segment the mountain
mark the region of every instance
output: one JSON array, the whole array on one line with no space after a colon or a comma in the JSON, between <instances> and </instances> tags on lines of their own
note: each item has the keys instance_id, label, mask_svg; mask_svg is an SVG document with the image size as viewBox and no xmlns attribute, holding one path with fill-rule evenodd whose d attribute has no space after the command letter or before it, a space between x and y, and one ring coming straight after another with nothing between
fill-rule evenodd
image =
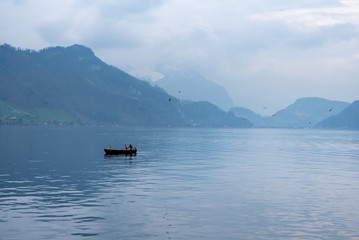
<instances>
[{"instance_id":1,"label":"mountain","mask_svg":"<svg viewBox=\"0 0 359 240\"><path fill-rule=\"evenodd\" d=\"M224 112L212 104L204 103L184 102L172 97L162 89L135 78L115 67L108 65L97 58L91 49L80 45L75 45L68 47L53 47L37 51L16 49L8 44L0 45L0 111L2 124L20 123L27 124L88 124L92 125L99 124L145 126L171 126L230 127L251 127L250 122L237 118L232 114ZM201 109L201 119L196 115L191 115L194 109Z\"/></svg>"},{"instance_id":2,"label":"mountain","mask_svg":"<svg viewBox=\"0 0 359 240\"><path fill-rule=\"evenodd\" d=\"M339 101L332 101L321 98L315 97L309 97L307 98L301 98L297 100L286 108L275 113L272 120L271 127L301 128L310 128L324 119L330 116L335 115L339 113L350 104L345 102Z\"/></svg>"},{"instance_id":3,"label":"mountain","mask_svg":"<svg viewBox=\"0 0 359 240\"><path fill-rule=\"evenodd\" d=\"M341 112L338 114L334 116L329 117L320 122L317 126L317 127L322 128L343 129L350 129L359 130L359 100L355 101Z\"/></svg>"},{"instance_id":4,"label":"mountain","mask_svg":"<svg viewBox=\"0 0 359 240\"><path fill-rule=\"evenodd\" d=\"M311 128L321 121L328 117L333 116L339 113L346 108L350 104L345 102L339 101L332 101L321 98L315 97L309 97L307 98L303 98L297 99L294 103L290 105L286 108L277 112L270 117L264 117L251 111L247 109L239 108L233 108L229 111L235 112L233 113L238 117L242 117L247 119L253 123L255 127L282 128Z\"/></svg>"},{"instance_id":5,"label":"mountain","mask_svg":"<svg viewBox=\"0 0 359 240\"><path fill-rule=\"evenodd\" d=\"M242 118L247 119L256 127L267 127L268 123L268 117L264 117L254 112L249 109L241 107L233 107L228 111L232 112L238 117Z\"/></svg>"},{"instance_id":6,"label":"mountain","mask_svg":"<svg viewBox=\"0 0 359 240\"><path fill-rule=\"evenodd\" d=\"M196 101L207 101L212 103L226 111L233 106L233 102L226 89L223 87L209 80L202 75L197 72L190 69L171 67L173 66L162 66L157 69L156 72L149 72L145 74L137 72L134 76L140 76L146 80L150 80L154 77L153 74L156 73L161 77L156 76L157 78L154 84L162 88L166 91L171 95L179 99L185 100Z\"/></svg>"}]
</instances>

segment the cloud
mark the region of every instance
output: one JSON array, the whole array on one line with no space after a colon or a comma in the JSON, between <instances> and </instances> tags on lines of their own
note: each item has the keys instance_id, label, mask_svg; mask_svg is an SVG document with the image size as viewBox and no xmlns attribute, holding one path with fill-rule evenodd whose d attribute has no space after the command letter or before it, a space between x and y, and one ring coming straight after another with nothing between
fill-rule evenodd
<instances>
[{"instance_id":1,"label":"cloud","mask_svg":"<svg viewBox=\"0 0 359 240\"><path fill-rule=\"evenodd\" d=\"M358 1L352 0L342 0L340 6L327 7L305 8L297 8L265 13L254 14L250 17L255 20L268 21L283 21L299 30L308 31L313 31L317 30L317 28L325 26L333 26L339 24L350 24L359 25L359 5Z\"/></svg>"}]
</instances>

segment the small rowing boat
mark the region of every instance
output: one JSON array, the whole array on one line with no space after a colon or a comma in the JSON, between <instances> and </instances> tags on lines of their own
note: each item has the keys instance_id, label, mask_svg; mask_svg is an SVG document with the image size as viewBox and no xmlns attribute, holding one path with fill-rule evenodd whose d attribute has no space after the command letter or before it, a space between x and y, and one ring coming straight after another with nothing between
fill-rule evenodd
<instances>
[{"instance_id":1,"label":"small rowing boat","mask_svg":"<svg viewBox=\"0 0 359 240\"><path fill-rule=\"evenodd\" d=\"M117 155L121 154L128 155L135 155L137 153L137 149L136 148L132 149L118 149L106 148L108 149L104 149L106 155Z\"/></svg>"}]
</instances>

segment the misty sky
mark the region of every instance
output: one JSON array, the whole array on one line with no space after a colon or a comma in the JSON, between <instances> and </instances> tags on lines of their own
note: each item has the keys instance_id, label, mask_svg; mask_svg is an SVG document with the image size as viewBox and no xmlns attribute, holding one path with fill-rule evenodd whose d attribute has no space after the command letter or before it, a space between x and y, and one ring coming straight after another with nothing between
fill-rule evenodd
<instances>
[{"instance_id":1,"label":"misty sky","mask_svg":"<svg viewBox=\"0 0 359 240\"><path fill-rule=\"evenodd\" d=\"M63 0L59 1L37 0L0 0L0 43L7 43L16 47L38 49L56 45L67 46L76 43L85 45L93 49L96 55L107 63L128 71L132 69L153 69L164 64L192 68L211 80L225 87L236 105L247 107L264 115L264 105L268 115L290 104L300 97L318 96L332 100L341 100L349 102L359 99L359 0L304 0L300 1L284 0L172 0L165 1L157 0Z\"/></svg>"}]
</instances>

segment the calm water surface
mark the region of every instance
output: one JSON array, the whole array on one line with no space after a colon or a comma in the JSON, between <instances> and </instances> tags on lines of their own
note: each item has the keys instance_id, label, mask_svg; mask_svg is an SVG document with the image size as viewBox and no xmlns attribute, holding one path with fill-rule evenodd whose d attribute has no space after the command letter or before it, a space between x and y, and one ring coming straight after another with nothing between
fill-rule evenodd
<instances>
[{"instance_id":1,"label":"calm water surface","mask_svg":"<svg viewBox=\"0 0 359 240\"><path fill-rule=\"evenodd\" d=\"M359 132L343 131L252 129L243 130L233 129L168 129L87 127L0 127L0 239L200 239L359 239ZM136 157L105 157L102 149L110 145L122 147L125 143L134 145L139 149Z\"/></svg>"}]
</instances>

